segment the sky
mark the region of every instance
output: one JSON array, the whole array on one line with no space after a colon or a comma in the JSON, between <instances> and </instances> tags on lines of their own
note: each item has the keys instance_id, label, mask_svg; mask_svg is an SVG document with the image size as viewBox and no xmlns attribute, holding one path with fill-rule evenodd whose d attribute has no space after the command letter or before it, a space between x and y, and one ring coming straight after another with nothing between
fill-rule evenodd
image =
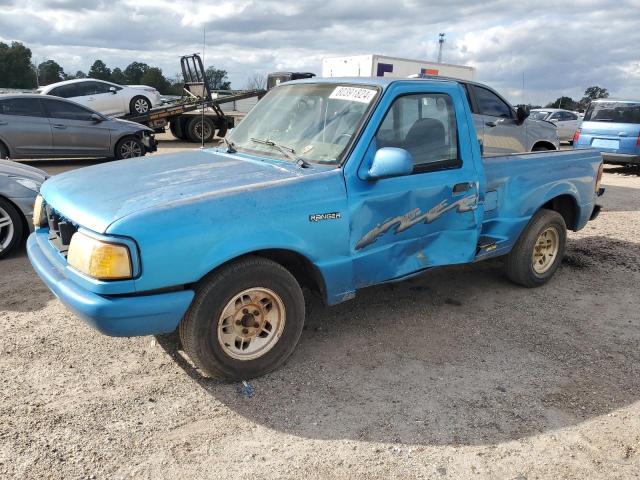
<instances>
[{"instance_id":1,"label":"sky","mask_svg":"<svg viewBox=\"0 0 640 480\"><path fill-rule=\"evenodd\" d=\"M497 89L513 103L547 103L564 94L578 100L588 86L597 85L607 88L614 97L640 97L640 0L578 0L564 2L560 0L432 1L408 0L295 0L287 1L265 0L206 1L184 0L0 0L0 41L21 41L32 49L36 63L53 58L68 72L87 71L95 59L100 58L111 68L123 68L134 60L161 67L167 77L178 73L180 55L203 51L203 29L206 29L205 63L227 70L233 88L243 88L252 74L283 70L321 72L322 58L362 54L378 54L435 61L438 54L438 33L446 33L442 62L469 65L476 68L476 79Z\"/></svg>"}]
</instances>

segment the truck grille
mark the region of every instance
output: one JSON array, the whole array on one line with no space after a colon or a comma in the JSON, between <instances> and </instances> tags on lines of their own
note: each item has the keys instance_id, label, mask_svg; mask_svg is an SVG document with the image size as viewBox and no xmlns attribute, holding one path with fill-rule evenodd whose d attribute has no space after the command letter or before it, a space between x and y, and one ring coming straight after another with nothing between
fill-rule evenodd
<instances>
[{"instance_id":1,"label":"truck grille","mask_svg":"<svg viewBox=\"0 0 640 480\"><path fill-rule=\"evenodd\" d=\"M46 212L49 229L49 240L53 246L65 256L66 256L72 236L77 230L77 226L72 223L63 217L48 205L46 205Z\"/></svg>"}]
</instances>

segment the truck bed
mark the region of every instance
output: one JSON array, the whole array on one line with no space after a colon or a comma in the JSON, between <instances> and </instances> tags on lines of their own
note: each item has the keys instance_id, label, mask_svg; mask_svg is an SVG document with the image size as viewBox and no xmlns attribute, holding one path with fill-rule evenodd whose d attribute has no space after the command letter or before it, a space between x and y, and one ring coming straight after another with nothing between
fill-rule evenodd
<instances>
[{"instance_id":1,"label":"truck bed","mask_svg":"<svg viewBox=\"0 0 640 480\"><path fill-rule=\"evenodd\" d=\"M578 149L551 152L547 151L487 157L483 157L486 179L483 226L481 235L495 242L495 249L479 252L478 259L504 254L509 251L533 214L539 207L560 197L556 202L562 202L565 207L567 228L575 231L583 227L589 219L594 209L593 193L595 186L594 182L602 158L599 152L594 149ZM588 203L580 204L577 199L589 199ZM573 193L562 195L558 194L568 191ZM506 201L506 199L519 199L519 201ZM562 170L562 175L558 175L558 170Z\"/></svg>"}]
</instances>

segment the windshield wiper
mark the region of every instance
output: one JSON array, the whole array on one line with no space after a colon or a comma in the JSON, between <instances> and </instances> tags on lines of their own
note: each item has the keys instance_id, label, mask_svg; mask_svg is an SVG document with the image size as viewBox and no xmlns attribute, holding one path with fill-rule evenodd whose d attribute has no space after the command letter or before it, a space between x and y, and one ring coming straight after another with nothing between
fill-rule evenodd
<instances>
[{"instance_id":1,"label":"windshield wiper","mask_svg":"<svg viewBox=\"0 0 640 480\"><path fill-rule=\"evenodd\" d=\"M223 140L225 144L227 147L227 153L237 153L237 149L235 147L235 143L231 141L226 137L224 137Z\"/></svg>"},{"instance_id":2,"label":"windshield wiper","mask_svg":"<svg viewBox=\"0 0 640 480\"><path fill-rule=\"evenodd\" d=\"M288 158L293 161L302 168L306 168L310 166L310 163L295 154L295 149L281 145L269 139L265 139L251 138L251 141L271 147L275 148Z\"/></svg>"}]
</instances>

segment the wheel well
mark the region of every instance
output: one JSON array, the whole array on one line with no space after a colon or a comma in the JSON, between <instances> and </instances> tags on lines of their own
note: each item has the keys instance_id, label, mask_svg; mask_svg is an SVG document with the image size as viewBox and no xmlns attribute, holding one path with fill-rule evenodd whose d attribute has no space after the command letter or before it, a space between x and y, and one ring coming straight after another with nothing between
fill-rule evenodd
<instances>
[{"instance_id":1,"label":"wheel well","mask_svg":"<svg viewBox=\"0 0 640 480\"><path fill-rule=\"evenodd\" d=\"M577 222L577 204L573 196L567 194L561 195L550 200L541 207L543 208L556 211L563 217L568 229L574 230Z\"/></svg>"},{"instance_id":2,"label":"wheel well","mask_svg":"<svg viewBox=\"0 0 640 480\"><path fill-rule=\"evenodd\" d=\"M538 147L543 147L549 150L556 150L556 146L552 143L547 141L538 141L533 145L532 150L532 151L536 149Z\"/></svg>"},{"instance_id":3,"label":"wheel well","mask_svg":"<svg viewBox=\"0 0 640 480\"><path fill-rule=\"evenodd\" d=\"M13 202L8 198L4 196L0 195L0 199L1 198L11 204L19 214L23 228L23 239L29 236L30 232L30 227L27 219L20 208Z\"/></svg>"},{"instance_id":4,"label":"wheel well","mask_svg":"<svg viewBox=\"0 0 640 480\"><path fill-rule=\"evenodd\" d=\"M7 155L10 155L10 150L7 144L1 139L0 140L0 147L3 147L7 153ZM4 160L4 158L1 159Z\"/></svg>"},{"instance_id":5,"label":"wheel well","mask_svg":"<svg viewBox=\"0 0 640 480\"><path fill-rule=\"evenodd\" d=\"M283 249L266 249L252 252L234 258L215 268L215 270L226 264L248 256L259 256L273 261L279 264L288 270L296 279L300 286L309 290L319 295L324 301L326 298L326 289L324 279L322 274L312 262L304 256L294 251Z\"/></svg>"},{"instance_id":6,"label":"wheel well","mask_svg":"<svg viewBox=\"0 0 640 480\"><path fill-rule=\"evenodd\" d=\"M134 138L138 140L142 140L142 131L137 131L139 132L131 133L126 133L124 134L114 142L113 151L113 155L116 156L116 153L118 145L124 140L128 138Z\"/></svg>"}]
</instances>

